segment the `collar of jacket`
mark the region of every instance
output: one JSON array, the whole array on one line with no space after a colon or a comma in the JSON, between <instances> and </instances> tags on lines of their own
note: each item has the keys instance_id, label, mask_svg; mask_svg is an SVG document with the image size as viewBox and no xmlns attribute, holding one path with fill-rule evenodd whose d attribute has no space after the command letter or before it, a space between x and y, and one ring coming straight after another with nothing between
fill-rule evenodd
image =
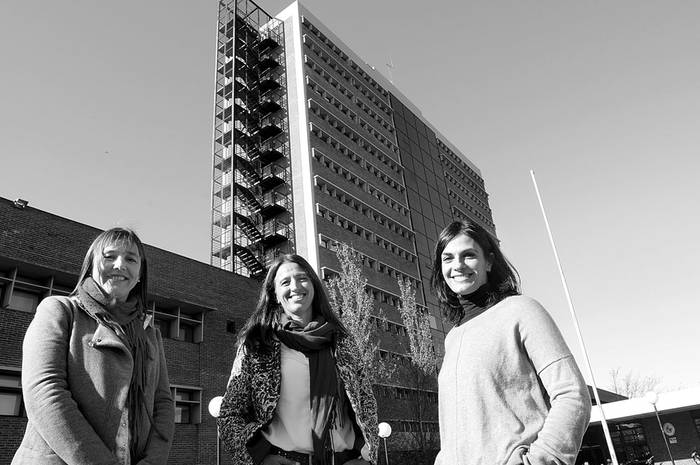
<instances>
[{"instance_id":1,"label":"collar of jacket","mask_svg":"<svg viewBox=\"0 0 700 465\"><path fill-rule=\"evenodd\" d=\"M85 310L85 309L77 296L72 296L71 299L82 312L90 317L97 323L97 327L90 341L88 341L88 346L96 348L113 348L121 350L125 352L131 356L131 353L122 340L112 329L103 324L89 312Z\"/></svg>"}]
</instances>

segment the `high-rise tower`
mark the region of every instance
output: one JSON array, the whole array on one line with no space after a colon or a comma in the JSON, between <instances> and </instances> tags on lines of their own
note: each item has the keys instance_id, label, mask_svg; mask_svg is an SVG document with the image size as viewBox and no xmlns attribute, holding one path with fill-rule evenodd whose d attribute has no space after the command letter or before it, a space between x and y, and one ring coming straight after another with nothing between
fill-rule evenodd
<instances>
[{"instance_id":1,"label":"high-rise tower","mask_svg":"<svg viewBox=\"0 0 700 465\"><path fill-rule=\"evenodd\" d=\"M212 264L246 276L262 276L271 260L280 253L292 250L308 259L323 279L332 276L339 268L334 249L339 242L349 243L361 254L370 292L390 321L381 324L380 355L405 363L406 335L397 308L399 297L397 279L408 279L416 285L418 305L430 313L436 351L441 352L445 331L435 299L428 293L433 244L441 229L454 218L469 217L496 234L480 170L422 117L421 113L400 91L368 65L300 4L293 3L273 18L249 0L225 0L220 2L214 142ZM418 427L436 430L437 424L415 425L410 413L381 401L380 420L390 421L399 432ZM436 396L434 392L411 393L398 379L377 387L378 394L398 403L408 395Z\"/></svg>"}]
</instances>

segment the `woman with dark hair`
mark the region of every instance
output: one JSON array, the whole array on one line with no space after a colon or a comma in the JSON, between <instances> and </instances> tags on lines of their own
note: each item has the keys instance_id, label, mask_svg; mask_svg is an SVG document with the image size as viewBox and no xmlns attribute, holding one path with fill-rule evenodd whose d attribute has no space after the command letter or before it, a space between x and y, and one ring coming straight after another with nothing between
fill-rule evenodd
<instances>
[{"instance_id":1,"label":"woman with dark hair","mask_svg":"<svg viewBox=\"0 0 700 465\"><path fill-rule=\"evenodd\" d=\"M307 261L298 255L283 255L272 264L263 283L257 306L239 335L238 349L218 419L220 435L237 464L289 465L297 463L307 465L358 465L376 463L378 441L377 432L376 403L368 378L360 365L356 343L332 310L322 282Z\"/></svg>"},{"instance_id":2,"label":"woman with dark hair","mask_svg":"<svg viewBox=\"0 0 700 465\"><path fill-rule=\"evenodd\" d=\"M568 347L551 317L536 300L520 295L518 274L502 253L496 240L478 225L469 221L455 221L446 227L439 236L435 249L431 284L448 320L454 325L445 338L445 355L438 379L438 395L441 447L435 465L520 464L542 464L573 465L589 420L591 403L587 387Z\"/></svg>"},{"instance_id":3,"label":"woman with dark hair","mask_svg":"<svg viewBox=\"0 0 700 465\"><path fill-rule=\"evenodd\" d=\"M114 228L103 232L94 240L85 257L76 287L68 297L48 296L40 304L24 338L22 370L22 385L28 420L25 436L11 464L76 465L150 465L166 463L173 435L174 411L161 337L145 313L147 289L147 264L143 245L134 232L126 229Z\"/></svg>"}]
</instances>

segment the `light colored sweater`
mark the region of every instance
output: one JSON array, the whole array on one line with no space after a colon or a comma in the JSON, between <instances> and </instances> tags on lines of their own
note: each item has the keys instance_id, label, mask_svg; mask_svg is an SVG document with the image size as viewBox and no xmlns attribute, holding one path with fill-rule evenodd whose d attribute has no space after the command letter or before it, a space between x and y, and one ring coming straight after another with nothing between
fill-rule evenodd
<instances>
[{"instance_id":1,"label":"light colored sweater","mask_svg":"<svg viewBox=\"0 0 700 465\"><path fill-rule=\"evenodd\" d=\"M445 356L439 376L439 405L441 450L435 460L437 465L574 464L590 416L591 402L586 385L568 347L551 317L539 303L525 296L515 296L507 298L465 323L450 330L445 339Z\"/></svg>"}]
</instances>

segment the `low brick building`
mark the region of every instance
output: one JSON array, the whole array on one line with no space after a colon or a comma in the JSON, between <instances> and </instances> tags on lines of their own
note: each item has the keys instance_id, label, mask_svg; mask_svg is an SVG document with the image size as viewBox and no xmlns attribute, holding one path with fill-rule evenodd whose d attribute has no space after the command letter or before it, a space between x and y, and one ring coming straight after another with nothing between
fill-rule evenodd
<instances>
[{"instance_id":1,"label":"low brick building","mask_svg":"<svg viewBox=\"0 0 700 465\"><path fill-rule=\"evenodd\" d=\"M169 464L216 464L216 426L206 409L210 399L223 393L233 360L236 333L255 305L259 286L258 282L158 248L146 245L149 270L149 309L163 334L172 392L176 401L176 431ZM9 463L23 435L26 419L21 393L21 346L24 334L41 299L50 295L67 295L75 285L86 249L101 230L0 197L0 463ZM222 451L222 463L229 463L227 454Z\"/></svg>"}]
</instances>

